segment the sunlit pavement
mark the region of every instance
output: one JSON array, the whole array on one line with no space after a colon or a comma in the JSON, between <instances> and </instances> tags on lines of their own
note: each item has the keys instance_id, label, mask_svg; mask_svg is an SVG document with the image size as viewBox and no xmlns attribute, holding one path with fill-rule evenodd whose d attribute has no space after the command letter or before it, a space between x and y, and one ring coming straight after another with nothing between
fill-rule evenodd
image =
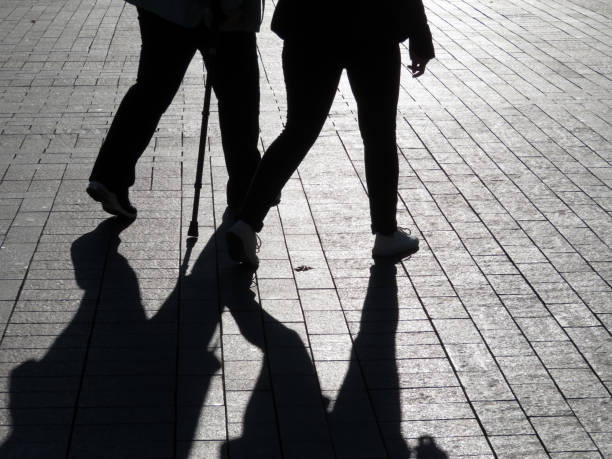
<instances>
[{"instance_id":1,"label":"sunlit pavement","mask_svg":"<svg viewBox=\"0 0 612 459\"><path fill-rule=\"evenodd\" d=\"M261 265L256 275L229 262L222 233L226 176L216 113L212 113L199 218L200 236L195 246L187 247L203 91L201 57L195 57L182 86L138 166L137 182L130 195L140 214L130 226L112 219L84 193L91 166L122 96L135 79L140 43L135 9L119 0L4 0L0 5L0 457L38 457L351 458L534 457L579 458L612 457L612 190L612 8L606 0L424 0L438 54L418 81L403 68L397 132L400 159L399 222L422 239L419 252L397 265L373 263L361 139L357 126L355 101L344 77L320 139L283 191L281 204L269 213L261 237ZM264 149L282 130L286 103L280 59L281 41L268 30L274 4L268 2L263 30L259 35L261 82L261 138Z\"/></svg>"}]
</instances>

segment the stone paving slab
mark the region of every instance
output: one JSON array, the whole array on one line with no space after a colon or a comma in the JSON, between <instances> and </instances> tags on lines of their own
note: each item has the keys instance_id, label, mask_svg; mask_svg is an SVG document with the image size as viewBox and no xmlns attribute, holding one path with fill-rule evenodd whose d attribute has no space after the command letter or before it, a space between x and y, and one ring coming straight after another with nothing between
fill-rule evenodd
<instances>
[{"instance_id":1,"label":"stone paving slab","mask_svg":"<svg viewBox=\"0 0 612 459\"><path fill-rule=\"evenodd\" d=\"M402 72L397 137L400 157L399 222L421 238L421 251L396 266L373 264L362 147L356 120L356 104L344 77L322 135L283 192L282 203L270 212L262 236L261 265L256 276L230 262L223 241L226 178L217 119L212 115L200 210L200 238L194 246L186 246L186 228L190 219L203 87L201 58L196 56L176 97L139 164L132 196L140 217L128 227L108 217L84 192L87 176L122 96L135 79L140 44L135 9L119 0L3 0L0 9L0 457L277 458L612 457L612 98L612 9L606 0L425 0L438 54L418 81ZM258 39L261 71L261 144L264 149L282 129L286 103L280 60L281 41L268 30L273 1Z\"/></svg>"}]
</instances>

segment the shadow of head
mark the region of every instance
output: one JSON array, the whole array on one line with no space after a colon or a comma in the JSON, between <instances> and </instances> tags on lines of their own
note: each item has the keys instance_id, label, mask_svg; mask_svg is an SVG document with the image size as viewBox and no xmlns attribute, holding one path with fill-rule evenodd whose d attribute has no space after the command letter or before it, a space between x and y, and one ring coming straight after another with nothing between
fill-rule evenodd
<instances>
[{"instance_id":1,"label":"shadow of head","mask_svg":"<svg viewBox=\"0 0 612 459\"><path fill-rule=\"evenodd\" d=\"M416 459L448 459L448 455L441 449L436 445L434 438L428 435L423 436L419 437L417 445L415 449Z\"/></svg>"}]
</instances>

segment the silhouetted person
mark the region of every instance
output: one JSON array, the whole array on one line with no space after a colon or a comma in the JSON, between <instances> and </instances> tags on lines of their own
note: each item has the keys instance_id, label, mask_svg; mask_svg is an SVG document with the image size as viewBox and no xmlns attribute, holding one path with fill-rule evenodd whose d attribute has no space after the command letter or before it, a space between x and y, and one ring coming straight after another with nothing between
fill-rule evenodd
<instances>
[{"instance_id":1,"label":"silhouetted person","mask_svg":"<svg viewBox=\"0 0 612 459\"><path fill-rule=\"evenodd\" d=\"M134 219L138 213L130 202L127 190L134 184L136 163L149 143L161 117L175 96L190 62L197 49L202 53L209 76L214 74L213 87L218 100L219 118L222 141L229 178L227 186L227 204L230 209L239 210L260 158L257 146L259 131L259 76L255 33L259 28L261 17L260 0L237 1L233 0L220 0L213 2L197 0L126 0L137 6L142 44L136 83L128 90L119 107L93 168L87 191L108 213Z\"/></svg>"},{"instance_id":2,"label":"silhouetted person","mask_svg":"<svg viewBox=\"0 0 612 459\"><path fill-rule=\"evenodd\" d=\"M387 0L379 2L360 0L278 0L271 27L284 41L282 59L287 95L287 119L285 129L267 150L256 173L238 220L228 233L231 257L235 260L258 266L255 233L262 229L264 219L276 196L293 173L317 138L329 112L344 68L358 105L359 126L365 147L365 166L369 195L372 230L377 235L372 256L394 256L414 252L418 247L418 239L398 230L396 219L398 176L398 163L395 132L401 61L399 43L409 38L412 75L417 77L423 74L427 63L434 55L432 39L421 0Z\"/></svg>"}]
</instances>

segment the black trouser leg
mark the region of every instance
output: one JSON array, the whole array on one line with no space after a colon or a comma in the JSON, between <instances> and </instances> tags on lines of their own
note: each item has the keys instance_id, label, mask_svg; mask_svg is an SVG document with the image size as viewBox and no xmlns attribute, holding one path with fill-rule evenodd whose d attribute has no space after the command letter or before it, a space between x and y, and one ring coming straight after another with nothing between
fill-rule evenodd
<instances>
[{"instance_id":1,"label":"black trouser leg","mask_svg":"<svg viewBox=\"0 0 612 459\"><path fill-rule=\"evenodd\" d=\"M137 80L124 97L114 118L107 136L102 146L89 179L100 181L112 189L119 190L133 185L135 178L135 166L151 139L161 117L173 99L180 85L186 70L196 50L196 43L193 37L194 29L187 29L174 24L146 11L139 9L139 21L142 43Z\"/></svg>"},{"instance_id":2,"label":"black trouser leg","mask_svg":"<svg viewBox=\"0 0 612 459\"><path fill-rule=\"evenodd\" d=\"M359 126L364 145L366 178L368 189L372 227L374 233L390 234L397 230L396 213L399 168L396 141L396 119L399 90L400 68L401 64L399 46L394 43L383 43L362 47L358 55L350 56L347 62L347 73L358 107Z\"/></svg>"},{"instance_id":3,"label":"black trouser leg","mask_svg":"<svg viewBox=\"0 0 612 459\"><path fill-rule=\"evenodd\" d=\"M318 136L331 106L343 66L346 65L350 83L358 104L359 124L365 148L366 178L368 186L373 233L389 234L397 230L396 216L398 177L399 173L395 133L400 71L399 45L391 43L379 43L359 48L359 55L350 50L341 55L327 54L317 49L286 43L283 52L283 67L286 83L288 108L286 128L265 153L252 184L240 218L250 224L256 231L260 231L265 217L274 198L294 172Z\"/></svg>"},{"instance_id":4,"label":"black trouser leg","mask_svg":"<svg viewBox=\"0 0 612 459\"><path fill-rule=\"evenodd\" d=\"M233 31L218 33L216 56L208 56L206 42L200 47L209 71L213 76L213 86L218 100L219 118L223 149L229 177L226 190L228 206L236 210L240 209L260 159L258 147L259 133L259 104L260 100L258 60L255 33Z\"/></svg>"},{"instance_id":5,"label":"black trouser leg","mask_svg":"<svg viewBox=\"0 0 612 459\"><path fill-rule=\"evenodd\" d=\"M260 231L263 226L263 221L275 198L289 179L316 140L320 132L331 107L341 74L342 68L335 60L311 49L285 42L282 58L287 95L287 122L284 130L264 154L251 185L242 211L238 217L247 222L255 231Z\"/></svg>"}]
</instances>

